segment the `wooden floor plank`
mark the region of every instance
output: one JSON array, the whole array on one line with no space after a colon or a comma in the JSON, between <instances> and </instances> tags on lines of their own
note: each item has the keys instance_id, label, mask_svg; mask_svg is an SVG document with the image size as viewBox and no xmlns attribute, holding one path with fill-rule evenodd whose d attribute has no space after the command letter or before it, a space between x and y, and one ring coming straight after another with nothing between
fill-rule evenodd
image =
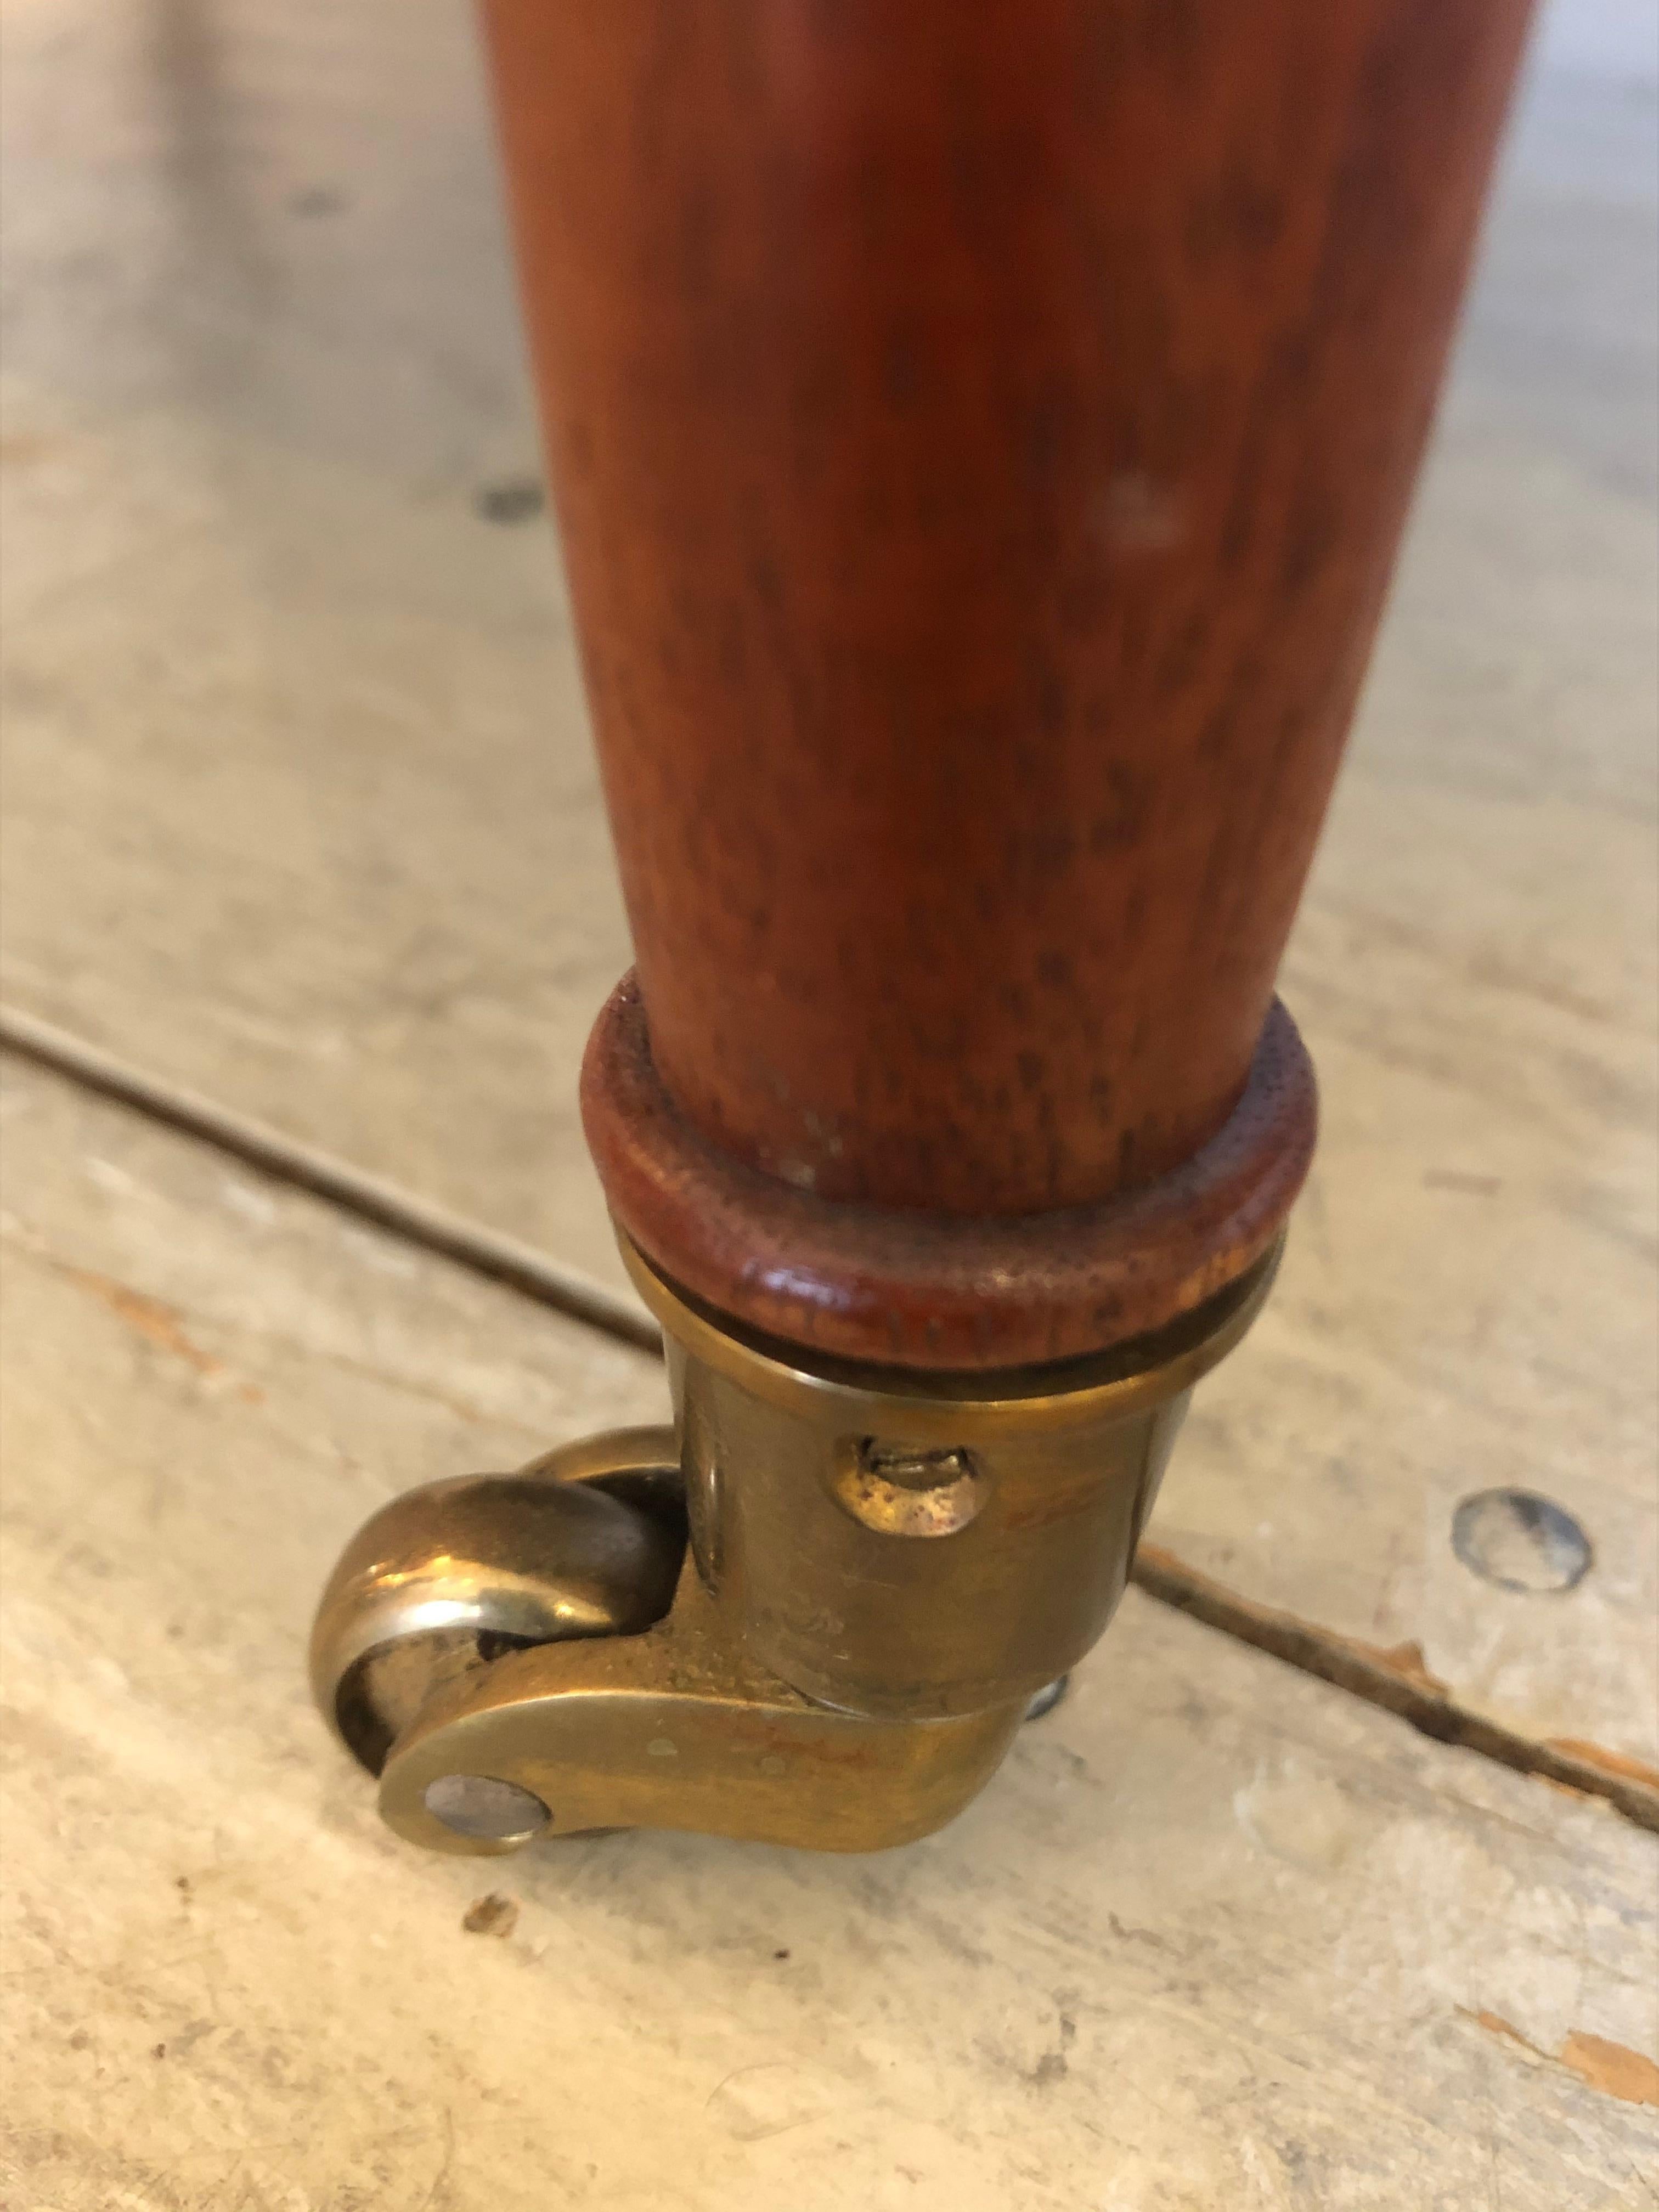
<instances>
[{"instance_id":1,"label":"wooden floor plank","mask_svg":"<svg viewBox=\"0 0 1659 2212\"><path fill-rule=\"evenodd\" d=\"M547 528L469 11L446 0L380 7L246 0L167 10L165 36L138 6L52 0L8 19L6 193L9 212L3 617L8 684L3 985L7 997L156 1069L554 1250L629 1297L576 1122L574 1073L592 1016L629 959L556 556Z\"/></svg>"}]
</instances>

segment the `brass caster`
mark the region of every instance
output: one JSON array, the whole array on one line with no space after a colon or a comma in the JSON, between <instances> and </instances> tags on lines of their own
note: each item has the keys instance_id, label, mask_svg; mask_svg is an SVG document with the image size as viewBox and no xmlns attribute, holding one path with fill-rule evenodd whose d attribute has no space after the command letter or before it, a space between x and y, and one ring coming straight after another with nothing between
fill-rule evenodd
<instances>
[{"instance_id":1,"label":"brass caster","mask_svg":"<svg viewBox=\"0 0 1659 2212\"><path fill-rule=\"evenodd\" d=\"M1267 1293L1278 1251L1178 1324L1093 1359L997 1376L909 1373L803 1356L696 1307L625 1244L624 1258L667 1337L676 1426L618 1431L551 1453L516 1474L435 1483L382 1508L349 1544L326 1589L311 1644L313 1692L346 1748L379 1780L381 1815L400 1836L444 1852L500 1853L531 1840L647 1825L819 1849L870 1851L921 1837L952 1817L991 1777L1027 1713L1042 1710L1109 1620L1193 1383L1241 1337Z\"/></svg>"},{"instance_id":2,"label":"brass caster","mask_svg":"<svg viewBox=\"0 0 1659 2212\"><path fill-rule=\"evenodd\" d=\"M605 1434L546 1455L513 1475L460 1477L406 1492L371 1517L346 1548L325 1589L310 1643L313 1695L348 1751L381 1783L381 1813L396 1832L437 1850L489 1854L532 1840L642 1825L696 1828L822 1848L873 1849L929 1832L990 1777L1024 1711L1018 1705L916 1729L823 1709L726 1646L715 1607L685 1556L685 1517L673 1430L647 1428ZM508 1666L509 1657L556 1659L544 1668Z\"/></svg>"}]
</instances>

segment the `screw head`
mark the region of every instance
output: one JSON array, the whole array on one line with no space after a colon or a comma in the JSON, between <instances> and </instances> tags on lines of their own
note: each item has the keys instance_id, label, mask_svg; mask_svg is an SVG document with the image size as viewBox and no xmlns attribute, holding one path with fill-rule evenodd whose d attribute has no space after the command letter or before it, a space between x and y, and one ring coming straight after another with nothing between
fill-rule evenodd
<instances>
[{"instance_id":1,"label":"screw head","mask_svg":"<svg viewBox=\"0 0 1659 2212\"><path fill-rule=\"evenodd\" d=\"M851 1516L878 1534L909 1538L936 1538L954 1534L977 1517L989 1498L992 1486L977 1455L963 1448L915 1446L866 1437L848 1440L841 1449L830 1480L831 1493Z\"/></svg>"},{"instance_id":2,"label":"screw head","mask_svg":"<svg viewBox=\"0 0 1659 2212\"><path fill-rule=\"evenodd\" d=\"M1591 1566L1593 1554L1589 1539L1574 1516L1553 1500L1539 1493L1512 1487L1497 1487L1466 1497L1456 1508L1452 1522L1452 1544L1455 1555L1468 1570L1500 1589L1522 1594L1564 1593L1574 1588Z\"/></svg>"}]
</instances>

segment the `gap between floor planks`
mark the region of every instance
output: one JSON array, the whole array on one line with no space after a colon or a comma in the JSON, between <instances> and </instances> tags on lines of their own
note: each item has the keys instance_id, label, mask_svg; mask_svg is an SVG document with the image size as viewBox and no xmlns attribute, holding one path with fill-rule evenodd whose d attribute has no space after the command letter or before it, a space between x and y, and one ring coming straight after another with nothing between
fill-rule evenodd
<instances>
[{"instance_id":1,"label":"gap between floor planks","mask_svg":"<svg viewBox=\"0 0 1659 2212\"><path fill-rule=\"evenodd\" d=\"M252 1167L275 1182L295 1188L526 1298L635 1346L661 1353L661 1335L649 1317L607 1288L530 1246L439 1207L410 1191L133 1065L21 1009L0 1006L0 1047ZM1659 1832L1659 1772L1586 1741L1533 1737L1468 1707L1426 1670L1418 1645L1379 1648L1256 1601L1192 1568L1160 1546L1142 1544L1131 1573L1146 1595L1393 1715L1428 1735L1559 1787L1604 1799L1636 1824Z\"/></svg>"}]
</instances>

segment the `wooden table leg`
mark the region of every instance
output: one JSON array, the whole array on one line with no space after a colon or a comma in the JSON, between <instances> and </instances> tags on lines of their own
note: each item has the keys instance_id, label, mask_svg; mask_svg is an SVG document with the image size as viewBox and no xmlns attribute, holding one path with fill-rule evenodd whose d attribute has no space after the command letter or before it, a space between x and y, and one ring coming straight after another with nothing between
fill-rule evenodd
<instances>
[{"instance_id":1,"label":"wooden table leg","mask_svg":"<svg viewBox=\"0 0 1659 2212\"><path fill-rule=\"evenodd\" d=\"M1528 10L1526 0L990 1L966 9L884 0L485 0L533 356L637 966L599 1018L584 1071L585 1126L633 1274L670 1339L678 1433L541 1462L509 1486L404 1500L343 1560L318 1626L319 1698L382 1779L382 1809L404 1833L446 1849L497 1848L547 1827L656 1822L855 1849L925 1832L985 1780L1031 1694L1086 1650L1110 1617L1191 1385L1240 1335L1263 1298L1315 1137L1313 1071L1273 984L1344 743L1430 418ZM691 1541L678 1588L639 1520L678 1458ZM648 1727L678 1764L641 1766L634 1737ZM652 1603L629 1583L622 1554L653 1558ZM450 1607L441 1666L423 1626Z\"/></svg>"},{"instance_id":2,"label":"wooden table leg","mask_svg":"<svg viewBox=\"0 0 1659 2212\"><path fill-rule=\"evenodd\" d=\"M970 1368L1083 1352L1169 1319L1253 1263L1289 1209L1311 1141L1312 1086L1287 1022L1268 1020L1274 977L1331 787L1429 423L1526 19L1527 0L1278 0L1249 8L1147 0L990 0L969 10L872 0L684 6L682 0L485 0L530 332L638 971L595 1039L586 1096L590 1140L617 1219L667 1274L741 1321L845 1356Z\"/></svg>"}]
</instances>

